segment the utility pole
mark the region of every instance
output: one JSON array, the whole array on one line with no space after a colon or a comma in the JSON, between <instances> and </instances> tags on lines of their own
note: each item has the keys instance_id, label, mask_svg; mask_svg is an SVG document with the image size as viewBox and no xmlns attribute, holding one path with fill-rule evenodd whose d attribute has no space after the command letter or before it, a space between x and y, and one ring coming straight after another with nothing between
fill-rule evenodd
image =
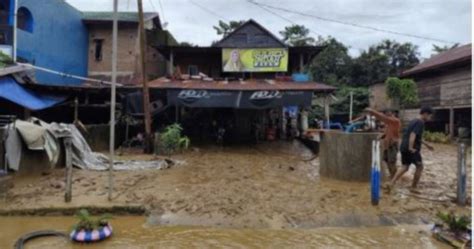
<instances>
[{"instance_id":1,"label":"utility pole","mask_svg":"<svg viewBox=\"0 0 474 249\"><path fill-rule=\"evenodd\" d=\"M12 55L12 59L15 64L17 61L17 28L18 24L17 20L18 4L18 0L15 0L13 8L10 5L10 10L14 11L13 12L12 14L13 16L13 38ZM11 4L11 1L10 2Z\"/></svg>"},{"instance_id":2,"label":"utility pole","mask_svg":"<svg viewBox=\"0 0 474 249\"><path fill-rule=\"evenodd\" d=\"M116 87L117 65L117 47L118 25L118 0L114 0L113 5L113 21L112 44L112 73L111 82L112 80L111 89L111 96L110 119L110 124L109 147L110 153L109 160L110 164L109 166L108 189L108 200L110 201L112 200L113 184L113 168L114 160L115 138L115 115L116 93Z\"/></svg>"},{"instance_id":3,"label":"utility pole","mask_svg":"<svg viewBox=\"0 0 474 249\"><path fill-rule=\"evenodd\" d=\"M151 126L151 120L149 91L148 86L148 82L146 74L146 36L144 24L144 18L143 11L142 0L137 0L138 5L139 23L140 45L141 71L143 84L143 97L145 129L145 153L152 153L152 147Z\"/></svg>"}]
</instances>

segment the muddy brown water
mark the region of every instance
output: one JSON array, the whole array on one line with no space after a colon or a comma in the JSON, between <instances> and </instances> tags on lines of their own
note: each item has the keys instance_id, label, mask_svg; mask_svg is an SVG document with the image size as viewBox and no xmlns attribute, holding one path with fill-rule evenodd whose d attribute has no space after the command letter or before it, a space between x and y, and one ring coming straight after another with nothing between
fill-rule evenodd
<instances>
[{"instance_id":1,"label":"muddy brown water","mask_svg":"<svg viewBox=\"0 0 474 249\"><path fill-rule=\"evenodd\" d=\"M391 194L383 194L380 205L375 207L370 204L370 188L367 182L344 182L319 176L319 159L308 160L314 156L297 143L274 143L251 147L211 148L197 148L173 157L186 163L164 170L121 171L114 174L116 196L112 204L128 204L145 205L151 212L151 217L118 217L112 221L115 231L113 238L100 244L82 246L59 239L43 238L33 242L26 248L445 248L445 246L432 239L427 225L438 211L450 211L471 214L470 205L464 208L456 206L451 200L455 196L456 158L456 147L449 145L436 145L435 152L423 151L425 169L420 184L421 194L414 196L407 189L411 181L413 170L403 178ZM47 175L18 177L7 201L0 204L0 208L12 210L33 207L40 208L94 205L110 206L106 194L107 172L85 171L76 170L72 204L64 204L64 190L51 187L51 183L63 179L64 171L58 168ZM69 217L0 217L0 249L12 247L15 240L23 234L40 229L55 229L67 231L75 220ZM144 159L136 156L124 159ZM470 160L468 174L470 180Z\"/></svg>"},{"instance_id":2,"label":"muddy brown water","mask_svg":"<svg viewBox=\"0 0 474 249\"><path fill-rule=\"evenodd\" d=\"M429 226L417 225L389 226L365 228L330 228L308 229L228 229L192 226L154 226L147 223L145 217L138 217L117 217L112 221L114 232L112 237L105 241L94 244L82 244L74 243L62 238L37 238L27 243L25 248L79 248L83 249L114 248L126 248L130 249L139 248L270 248L450 248L432 239L429 230ZM24 234L35 230L48 229L55 229L61 231L67 231L75 221L70 217L0 217L0 248L12 248L17 238Z\"/></svg>"}]
</instances>

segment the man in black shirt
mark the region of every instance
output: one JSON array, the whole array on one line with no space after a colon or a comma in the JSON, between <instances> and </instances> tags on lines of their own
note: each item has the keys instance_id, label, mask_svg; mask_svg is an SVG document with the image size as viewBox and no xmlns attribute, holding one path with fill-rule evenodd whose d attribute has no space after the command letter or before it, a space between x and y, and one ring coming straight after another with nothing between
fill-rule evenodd
<instances>
[{"instance_id":1,"label":"man in black shirt","mask_svg":"<svg viewBox=\"0 0 474 249\"><path fill-rule=\"evenodd\" d=\"M429 107L423 107L420 111L420 117L411 121L404 131L403 134L400 149L402 160L402 167L398 169L397 173L395 175L388 186L389 190L395 185L396 181L404 175L408 170L410 165L413 164L417 167L416 168L412 185L412 190L415 190L419 181L421 174L423 170L422 158L420 153L422 142L429 150L433 150L433 147L427 144L422 141L422 137L424 129L424 124L432 118L433 110Z\"/></svg>"}]
</instances>

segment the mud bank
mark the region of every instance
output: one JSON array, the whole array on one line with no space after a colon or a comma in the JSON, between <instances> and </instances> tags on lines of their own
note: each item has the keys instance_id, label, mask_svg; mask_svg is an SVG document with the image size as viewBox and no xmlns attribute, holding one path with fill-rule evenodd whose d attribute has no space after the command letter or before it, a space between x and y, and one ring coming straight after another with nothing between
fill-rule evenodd
<instances>
[{"instance_id":1,"label":"mud bank","mask_svg":"<svg viewBox=\"0 0 474 249\"><path fill-rule=\"evenodd\" d=\"M112 201L107 201L107 172L74 170L72 203L64 204L63 169L52 170L43 175L23 175L14 177L14 186L5 202L0 200L0 214L15 214L15 210L29 209L28 214L33 214L35 210L43 210L37 214L45 214L45 210L52 209L59 212L63 209L73 210L84 206L101 208L114 207L136 207L141 210L145 208L156 224L181 225L201 225L234 228L278 229L283 228L309 228L333 226L353 227L398 224L425 224L439 211L452 211L465 214L471 214L470 205L461 208L452 202L456 194L456 147L451 145L436 145L434 152L423 151L425 170L420 183L421 194L413 194L408 191L413 172L408 173L391 194L384 194L379 206L371 206L368 183L347 182L319 177L319 160L306 161L313 154L297 141L293 143L271 143L254 146L219 148L212 147L196 148L172 158L184 163L162 170L114 171L114 197ZM147 160L153 157L124 154L121 158ZM470 197L471 161L468 165L468 196Z\"/></svg>"}]
</instances>

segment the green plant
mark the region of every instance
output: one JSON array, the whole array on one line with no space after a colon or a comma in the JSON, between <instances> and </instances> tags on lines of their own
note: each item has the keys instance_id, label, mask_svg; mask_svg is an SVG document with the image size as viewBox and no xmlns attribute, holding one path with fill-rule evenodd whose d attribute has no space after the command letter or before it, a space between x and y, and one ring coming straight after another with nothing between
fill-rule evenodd
<instances>
[{"instance_id":1,"label":"green plant","mask_svg":"<svg viewBox=\"0 0 474 249\"><path fill-rule=\"evenodd\" d=\"M4 67L13 63L13 61L11 57L1 51L0 52L0 67Z\"/></svg>"},{"instance_id":2,"label":"green plant","mask_svg":"<svg viewBox=\"0 0 474 249\"><path fill-rule=\"evenodd\" d=\"M74 225L73 226L73 230L83 230L90 231L107 225L109 222L108 220L112 219L112 216L109 214L104 214L94 219L90 214L88 210L84 209L80 209L76 214L76 218L80 221Z\"/></svg>"},{"instance_id":3,"label":"green plant","mask_svg":"<svg viewBox=\"0 0 474 249\"><path fill-rule=\"evenodd\" d=\"M426 142L441 143L449 143L450 141L449 136L443 133L439 132L435 132L425 131L423 134L423 140L428 141Z\"/></svg>"},{"instance_id":4,"label":"green plant","mask_svg":"<svg viewBox=\"0 0 474 249\"><path fill-rule=\"evenodd\" d=\"M180 149L186 149L188 148L190 144L190 140L188 137L184 136L181 135L183 129L180 125L175 123L166 127L165 128L163 132L158 135L159 138L158 143L158 147L162 149L166 154L170 154Z\"/></svg>"},{"instance_id":5,"label":"green plant","mask_svg":"<svg viewBox=\"0 0 474 249\"><path fill-rule=\"evenodd\" d=\"M447 225L452 232L457 233L468 231L470 229L471 223L470 218L464 215L459 217L457 216L453 213L447 213L439 212L438 214L437 212L437 217L444 223Z\"/></svg>"},{"instance_id":6,"label":"green plant","mask_svg":"<svg viewBox=\"0 0 474 249\"><path fill-rule=\"evenodd\" d=\"M402 110L405 107L417 104L419 100L418 98L417 87L416 83L410 79L401 79L394 77L390 77L385 81L386 87L386 93L389 98L399 103L397 103Z\"/></svg>"}]
</instances>

